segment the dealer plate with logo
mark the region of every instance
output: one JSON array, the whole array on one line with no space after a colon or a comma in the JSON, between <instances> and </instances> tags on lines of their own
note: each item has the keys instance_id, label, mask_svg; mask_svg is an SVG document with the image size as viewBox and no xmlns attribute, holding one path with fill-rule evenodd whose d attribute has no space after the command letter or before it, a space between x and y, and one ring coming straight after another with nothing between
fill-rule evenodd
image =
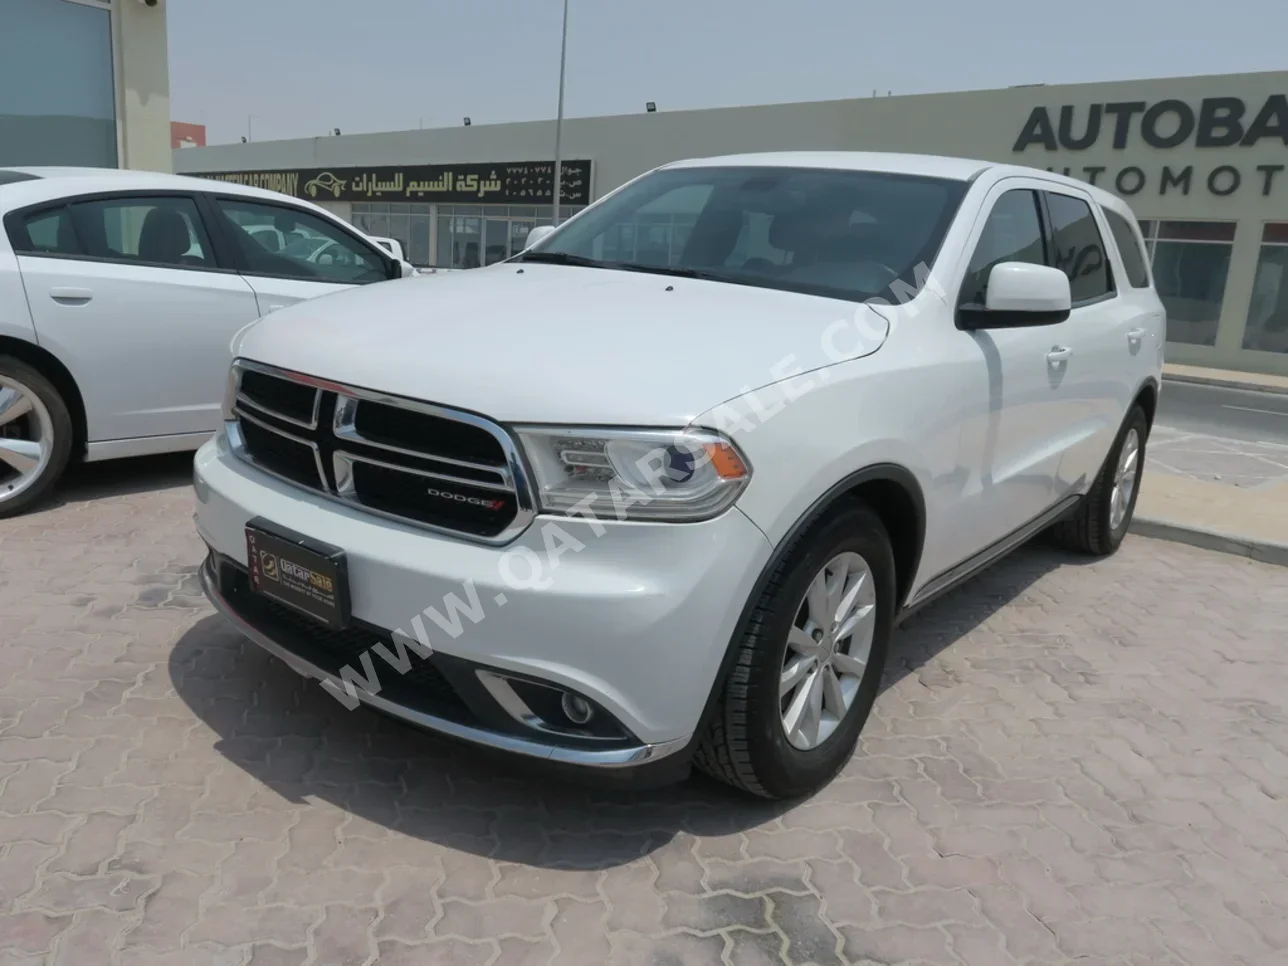
<instances>
[{"instance_id":1,"label":"dealer plate with logo","mask_svg":"<svg viewBox=\"0 0 1288 966\"><path fill-rule=\"evenodd\" d=\"M249 579L253 591L291 608L332 629L342 629L349 621L349 592L346 559L343 551L256 519L246 526Z\"/></svg>"}]
</instances>

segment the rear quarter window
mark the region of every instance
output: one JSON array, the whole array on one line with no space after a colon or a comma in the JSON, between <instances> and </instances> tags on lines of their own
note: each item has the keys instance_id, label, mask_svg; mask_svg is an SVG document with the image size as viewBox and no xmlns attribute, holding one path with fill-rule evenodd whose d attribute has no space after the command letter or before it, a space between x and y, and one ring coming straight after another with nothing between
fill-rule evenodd
<instances>
[{"instance_id":1,"label":"rear quarter window","mask_svg":"<svg viewBox=\"0 0 1288 966\"><path fill-rule=\"evenodd\" d=\"M1127 219L1112 209L1102 208L1123 262L1128 282L1134 288L1146 288L1151 284L1146 260L1138 236Z\"/></svg>"}]
</instances>

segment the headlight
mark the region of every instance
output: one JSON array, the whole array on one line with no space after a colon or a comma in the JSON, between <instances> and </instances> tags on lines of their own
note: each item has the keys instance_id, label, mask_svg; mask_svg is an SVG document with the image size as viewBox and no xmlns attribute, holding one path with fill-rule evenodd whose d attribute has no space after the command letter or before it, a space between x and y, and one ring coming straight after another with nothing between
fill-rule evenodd
<instances>
[{"instance_id":1,"label":"headlight","mask_svg":"<svg viewBox=\"0 0 1288 966\"><path fill-rule=\"evenodd\" d=\"M733 504L750 478L751 469L733 443L720 434L704 431L612 430L595 428L534 427L517 430L533 468L539 505L542 511L621 519L683 521L702 520L719 514Z\"/></svg>"}]
</instances>

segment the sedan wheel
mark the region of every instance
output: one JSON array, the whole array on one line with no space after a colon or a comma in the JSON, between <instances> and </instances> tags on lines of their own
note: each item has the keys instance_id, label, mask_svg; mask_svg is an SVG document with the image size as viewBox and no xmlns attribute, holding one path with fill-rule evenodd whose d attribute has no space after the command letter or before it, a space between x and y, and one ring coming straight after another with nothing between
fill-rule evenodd
<instances>
[{"instance_id":1,"label":"sedan wheel","mask_svg":"<svg viewBox=\"0 0 1288 966\"><path fill-rule=\"evenodd\" d=\"M0 504L15 500L35 485L47 470L54 453L54 429L51 414L35 391L10 377L0 374Z\"/></svg>"},{"instance_id":2,"label":"sedan wheel","mask_svg":"<svg viewBox=\"0 0 1288 966\"><path fill-rule=\"evenodd\" d=\"M828 742L852 706L868 664L876 625L876 590L870 566L858 553L848 552L836 556L819 571L809 585L789 634L780 685L780 707L782 728L792 746L805 752Z\"/></svg>"},{"instance_id":3,"label":"sedan wheel","mask_svg":"<svg viewBox=\"0 0 1288 966\"><path fill-rule=\"evenodd\" d=\"M71 418L59 392L43 375L24 362L10 357L0 356L0 518L20 513L44 496L60 477L71 455L73 430Z\"/></svg>"}]
</instances>

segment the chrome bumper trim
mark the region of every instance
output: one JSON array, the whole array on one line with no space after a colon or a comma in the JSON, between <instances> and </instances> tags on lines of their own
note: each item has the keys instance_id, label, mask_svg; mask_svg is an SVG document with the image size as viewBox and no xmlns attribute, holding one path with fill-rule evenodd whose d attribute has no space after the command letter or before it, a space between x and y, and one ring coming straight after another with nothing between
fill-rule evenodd
<instances>
[{"instance_id":1,"label":"chrome bumper trim","mask_svg":"<svg viewBox=\"0 0 1288 966\"><path fill-rule=\"evenodd\" d=\"M678 752L688 745L690 736L665 742L602 750L566 748L484 730L413 710L354 686L353 691L361 702L414 726L501 751L563 764L600 769L626 768L656 761ZM243 620L219 592L208 558L200 569L200 583L204 592L219 613L252 642L287 664L300 675L320 681L328 681L345 691L349 687L337 677L295 655Z\"/></svg>"}]
</instances>

